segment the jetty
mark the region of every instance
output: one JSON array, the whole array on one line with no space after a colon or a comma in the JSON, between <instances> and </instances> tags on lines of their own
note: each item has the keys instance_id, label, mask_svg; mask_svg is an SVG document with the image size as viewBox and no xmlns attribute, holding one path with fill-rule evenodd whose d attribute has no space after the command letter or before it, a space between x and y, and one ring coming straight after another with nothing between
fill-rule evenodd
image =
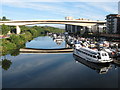
<instances>
[{"instance_id":1,"label":"jetty","mask_svg":"<svg viewBox=\"0 0 120 90\"><path fill-rule=\"evenodd\" d=\"M70 48L66 48L54 49L42 49L28 48L22 48L21 50L20 48L20 53L69 53L73 52L74 49Z\"/></svg>"}]
</instances>

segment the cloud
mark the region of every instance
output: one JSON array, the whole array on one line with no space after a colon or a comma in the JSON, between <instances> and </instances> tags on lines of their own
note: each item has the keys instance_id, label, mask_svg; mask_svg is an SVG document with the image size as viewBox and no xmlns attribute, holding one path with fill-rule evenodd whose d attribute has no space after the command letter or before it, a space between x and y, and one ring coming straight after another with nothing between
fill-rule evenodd
<instances>
[{"instance_id":1,"label":"cloud","mask_svg":"<svg viewBox=\"0 0 120 90\"><path fill-rule=\"evenodd\" d=\"M113 13L117 13L118 9L117 11L118 5L117 7L118 4L114 2L112 3L109 2L105 3L100 3L98 2L94 3L91 2L87 4L91 6L92 6L97 9L98 8L105 11L106 12ZM114 3L114 4L113 5L113 3ZM115 7L115 5L116 5L116 6Z\"/></svg>"},{"instance_id":2,"label":"cloud","mask_svg":"<svg viewBox=\"0 0 120 90\"><path fill-rule=\"evenodd\" d=\"M117 13L117 3L113 2L115 3L111 2L113 3L106 2L108 3L100 2L102 3L98 2L86 2L88 3L83 3L79 4L79 3L74 5L74 7L79 8L80 11L82 16L87 17L93 19L102 20L100 19L105 19L106 15L111 14Z\"/></svg>"},{"instance_id":3,"label":"cloud","mask_svg":"<svg viewBox=\"0 0 120 90\"><path fill-rule=\"evenodd\" d=\"M78 14L76 13L78 12L74 10L74 13L72 10L68 9L64 8L66 7L56 6L60 4L56 3L53 3L57 5L54 5L50 3L47 4L43 3L45 4L41 3L37 3L25 2L5 2L7 3L3 3L3 5L17 8L28 8L41 11L50 11L48 12L52 13L63 16L70 15Z\"/></svg>"},{"instance_id":4,"label":"cloud","mask_svg":"<svg viewBox=\"0 0 120 90\"><path fill-rule=\"evenodd\" d=\"M33 9L30 11L37 10L36 13L41 12L41 16L47 19L50 18L54 19L54 18L58 19L60 17L64 18L66 16L72 16L76 18L76 17L87 18L95 20L98 19L96 20L100 19L104 20L106 15L112 13L117 13L117 6L114 6L118 3L114 4L112 3L108 3L100 2L102 3L94 2L81 2L83 3L77 2L49 2L23 2L23 0L18 2L16 1L18 0L13 0L16 2L8 2L10 0L5 0L6 2L3 2L3 6L5 6L17 8L27 9ZM35 15L33 12L32 16L35 17L35 16L37 17L40 15ZM28 15L23 14L26 16ZM30 10L26 11L28 12ZM13 12L16 13L18 12Z\"/></svg>"}]
</instances>

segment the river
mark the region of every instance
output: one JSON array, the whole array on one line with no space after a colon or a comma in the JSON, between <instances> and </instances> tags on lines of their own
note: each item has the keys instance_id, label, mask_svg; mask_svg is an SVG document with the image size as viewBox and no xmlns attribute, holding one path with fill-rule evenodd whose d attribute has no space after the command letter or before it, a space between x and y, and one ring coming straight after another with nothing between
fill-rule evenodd
<instances>
[{"instance_id":1,"label":"river","mask_svg":"<svg viewBox=\"0 0 120 90\"><path fill-rule=\"evenodd\" d=\"M113 63L111 63L103 65L99 65L87 62L84 60L75 56L73 56L73 53L58 53L56 54L20 54L17 56L13 56L7 55L1 58L10 60L11 62L10 67L5 70L6 69L2 69L2 87L5 88L118 88L118 73L119 65L117 65ZM26 43L26 47L31 48L43 48L47 49L58 48L66 48L65 41L61 42L62 43L58 45L58 44L51 39L53 38L46 36L48 37L38 37L31 41Z\"/></svg>"},{"instance_id":2,"label":"river","mask_svg":"<svg viewBox=\"0 0 120 90\"><path fill-rule=\"evenodd\" d=\"M26 47L29 48L33 48L46 49L54 49L57 48L55 49L60 48L65 48L65 41L64 41L60 43L54 42L52 37L46 36L42 37L38 37L31 41L27 43L26 42Z\"/></svg>"}]
</instances>

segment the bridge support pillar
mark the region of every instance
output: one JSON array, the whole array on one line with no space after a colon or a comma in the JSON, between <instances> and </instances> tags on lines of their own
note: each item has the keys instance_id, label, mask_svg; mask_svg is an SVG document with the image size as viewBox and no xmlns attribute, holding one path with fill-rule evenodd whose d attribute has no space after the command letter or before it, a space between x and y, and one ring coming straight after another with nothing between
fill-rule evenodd
<instances>
[{"instance_id":1,"label":"bridge support pillar","mask_svg":"<svg viewBox=\"0 0 120 90\"><path fill-rule=\"evenodd\" d=\"M75 33L77 33L77 27L79 26L75 25Z\"/></svg>"},{"instance_id":2,"label":"bridge support pillar","mask_svg":"<svg viewBox=\"0 0 120 90\"><path fill-rule=\"evenodd\" d=\"M69 25L65 24L65 29L66 33L68 30L68 26Z\"/></svg>"},{"instance_id":3,"label":"bridge support pillar","mask_svg":"<svg viewBox=\"0 0 120 90\"><path fill-rule=\"evenodd\" d=\"M20 30L21 31L19 26L17 24L16 29L16 34L20 34Z\"/></svg>"},{"instance_id":4,"label":"bridge support pillar","mask_svg":"<svg viewBox=\"0 0 120 90\"><path fill-rule=\"evenodd\" d=\"M69 32L69 25L67 23L65 26L65 31L68 32Z\"/></svg>"},{"instance_id":5,"label":"bridge support pillar","mask_svg":"<svg viewBox=\"0 0 120 90\"><path fill-rule=\"evenodd\" d=\"M81 30L82 26L77 26L77 33L81 34Z\"/></svg>"},{"instance_id":6,"label":"bridge support pillar","mask_svg":"<svg viewBox=\"0 0 120 90\"><path fill-rule=\"evenodd\" d=\"M72 28L73 30L73 26L71 25L70 24L71 29L70 29L72 34L73 31Z\"/></svg>"}]
</instances>

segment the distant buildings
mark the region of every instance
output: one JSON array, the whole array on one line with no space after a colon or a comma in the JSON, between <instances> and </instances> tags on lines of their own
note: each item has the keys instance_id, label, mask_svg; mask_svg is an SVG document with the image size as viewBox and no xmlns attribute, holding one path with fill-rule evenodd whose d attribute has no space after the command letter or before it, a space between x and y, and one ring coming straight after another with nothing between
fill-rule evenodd
<instances>
[{"instance_id":1,"label":"distant buildings","mask_svg":"<svg viewBox=\"0 0 120 90\"><path fill-rule=\"evenodd\" d=\"M65 16L65 20L80 20L89 21L89 19L81 18L75 19L71 16L67 16L66 18Z\"/></svg>"},{"instance_id":2,"label":"distant buildings","mask_svg":"<svg viewBox=\"0 0 120 90\"><path fill-rule=\"evenodd\" d=\"M120 0L118 3L118 14L110 14L106 16L106 19L107 31L108 34L120 34Z\"/></svg>"},{"instance_id":3,"label":"distant buildings","mask_svg":"<svg viewBox=\"0 0 120 90\"><path fill-rule=\"evenodd\" d=\"M89 19L82 18L74 19L73 17L69 16L64 18L66 19L64 20L75 20L86 21L87 23L83 23L82 25L76 24L71 24L73 23L69 24L66 24L65 27L66 32L74 34L78 34L91 33L102 33L106 30L106 26L105 23L101 23L100 25L100 23L96 23L92 25L89 25L89 23L90 22L96 22L98 21L94 21ZM88 24L87 26L86 24L87 24Z\"/></svg>"},{"instance_id":4,"label":"distant buildings","mask_svg":"<svg viewBox=\"0 0 120 90\"><path fill-rule=\"evenodd\" d=\"M107 23L106 21L107 29L107 33L110 34L120 34L120 0L118 3L118 14L110 14L106 16L106 19Z\"/></svg>"},{"instance_id":5,"label":"distant buildings","mask_svg":"<svg viewBox=\"0 0 120 90\"><path fill-rule=\"evenodd\" d=\"M106 19L107 23L106 21L107 29L107 33L110 34L120 34L120 15L116 14L110 14L106 16Z\"/></svg>"},{"instance_id":6,"label":"distant buildings","mask_svg":"<svg viewBox=\"0 0 120 90\"><path fill-rule=\"evenodd\" d=\"M118 3L118 14L110 14L106 16L106 23L99 24L97 22L96 25L90 26L86 26L74 25L70 24L72 25L69 24L66 24L66 31L68 31L70 33L78 33L82 34L86 32L86 31L92 33L99 33L108 35L112 36L110 35L120 35L120 0ZM89 21L87 22L92 21L92 20L87 19L83 18L75 19L73 17L69 16L64 18L66 19L64 20L78 20L83 21L81 20L85 21Z\"/></svg>"},{"instance_id":7,"label":"distant buildings","mask_svg":"<svg viewBox=\"0 0 120 90\"><path fill-rule=\"evenodd\" d=\"M73 20L73 17L69 16L65 17L65 20Z\"/></svg>"}]
</instances>

